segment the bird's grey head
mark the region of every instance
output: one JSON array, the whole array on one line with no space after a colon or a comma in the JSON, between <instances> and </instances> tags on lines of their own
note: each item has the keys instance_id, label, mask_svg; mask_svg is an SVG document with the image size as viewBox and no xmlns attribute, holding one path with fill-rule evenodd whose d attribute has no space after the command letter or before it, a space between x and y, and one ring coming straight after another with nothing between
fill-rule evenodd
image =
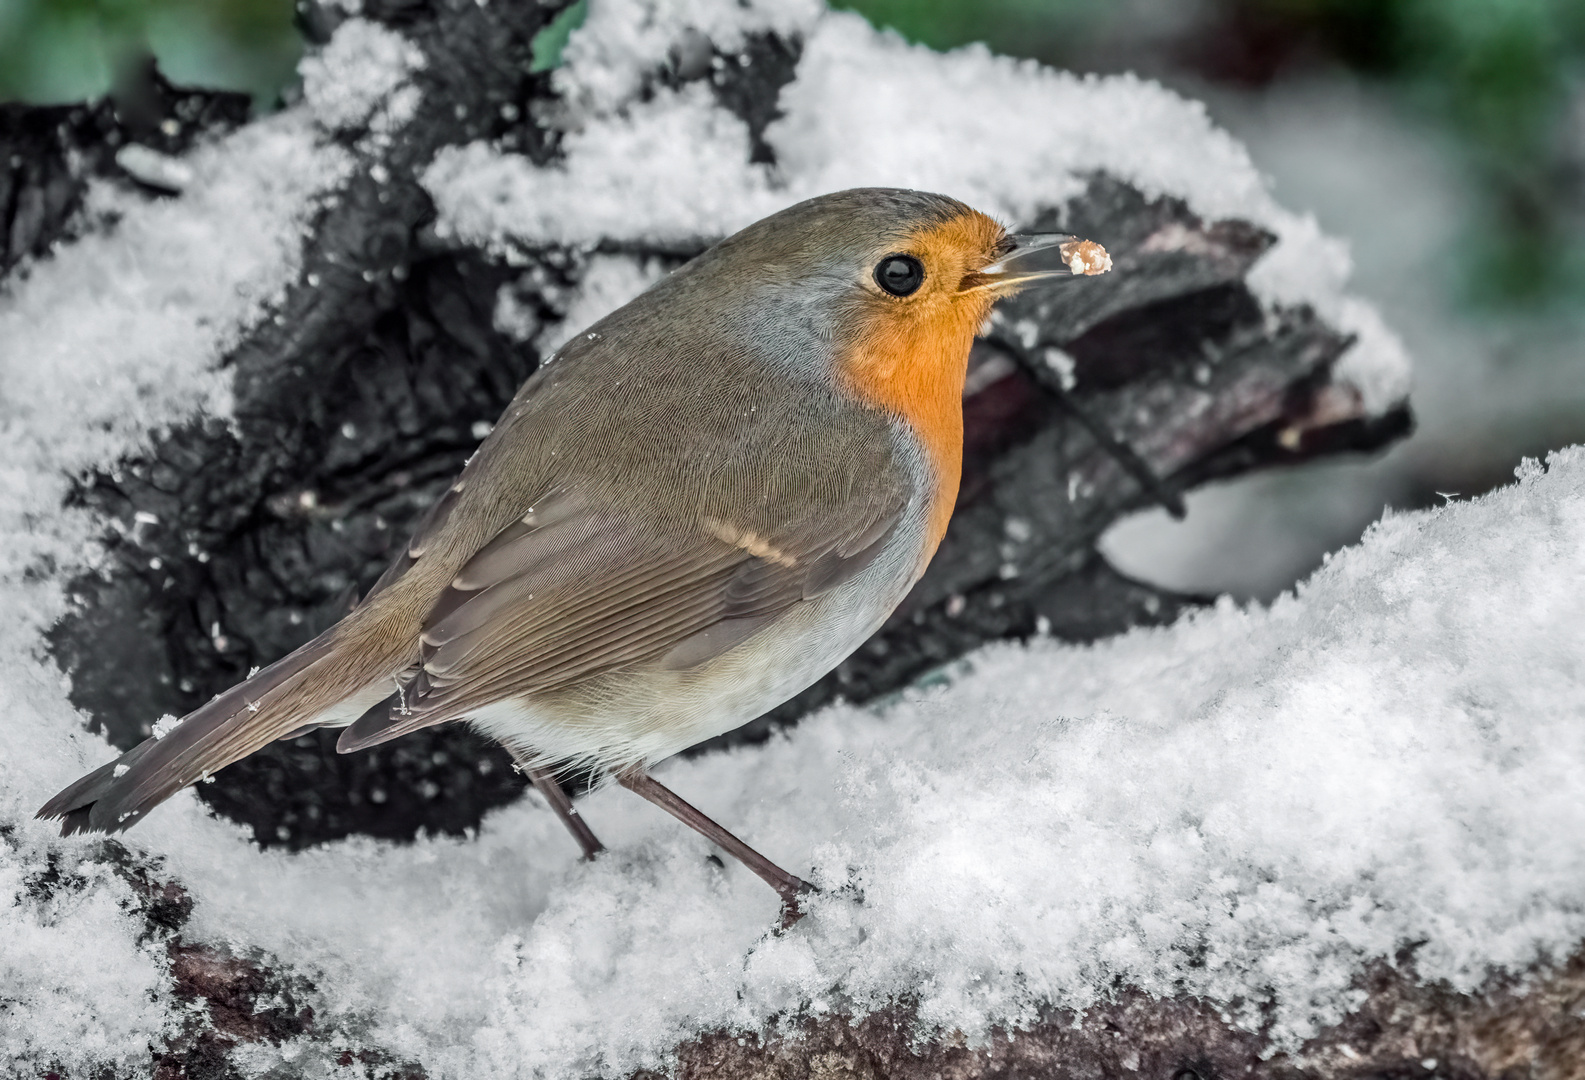
<instances>
[{"instance_id":1,"label":"bird's grey head","mask_svg":"<svg viewBox=\"0 0 1585 1080\"><path fill-rule=\"evenodd\" d=\"M799 366L827 364L832 350L866 326L901 319L940 318L950 310L978 325L993 298L984 289L965 291L968 276L989 266L1007 253L1006 231L991 218L950 197L905 189L866 188L844 191L807 200L767 217L724 240L658 284L640 300L674 316L679 310L712 333L751 343L768 357Z\"/></svg>"}]
</instances>

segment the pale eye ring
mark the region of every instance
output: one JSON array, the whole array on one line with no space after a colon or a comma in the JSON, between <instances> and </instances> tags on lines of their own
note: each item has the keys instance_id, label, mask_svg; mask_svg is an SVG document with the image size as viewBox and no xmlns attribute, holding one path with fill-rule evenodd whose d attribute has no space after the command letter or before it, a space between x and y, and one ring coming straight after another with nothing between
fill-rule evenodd
<instances>
[{"instance_id":1,"label":"pale eye ring","mask_svg":"<svg viewBox=\"0 0 1585 1080\"><path fill-rule=\"evenodd\" d=\"M915 256L900 253L887 255L875 266L874 279L885 292L902 298L911 295L921 287L926 273L922 264Z\"/></svg>"}]
</instances>

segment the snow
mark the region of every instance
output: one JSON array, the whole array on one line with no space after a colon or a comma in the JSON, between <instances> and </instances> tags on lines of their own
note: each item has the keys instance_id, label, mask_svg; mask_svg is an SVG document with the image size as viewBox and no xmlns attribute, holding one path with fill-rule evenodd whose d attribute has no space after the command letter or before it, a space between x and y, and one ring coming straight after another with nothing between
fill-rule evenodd
<instances>
[{"instance_id":1,"label":"snow","mask_svg":"<svg viewBox=\"0 0 1585 1080\"><path fill-rule=\"evenodd\" d=\"M163 154L136 143L130 143L123 146L116 152L115 159L119 166L143 183L171 192L179 192L191 182L192 170L178 158Z\"/></svg>"},{"instance_id":2,"label":"snow","mask_svg":"<svg viewBox=\"0 0 1585 1080\"><path fill-rule=\"evenodd\" d=\"M664 270L653 260L641 260L630 256L594 255L589 260L576 290L569 300L562 320L544 331L536 341L542 355L549 356L580 331L634 298L662 277Z\"/></svg>"},{"instance_id":3,"label":"snow","mask_svg":"<svg viewBox=\"0 0 1585 1080\"><path fill-rule=\"evenodd\" d=\"M433 1077L594 1076L665 1064L667 1048L696 1033L913 998L925 1024L976 1038L1052 1004L1083 1008L1121 982L1157 993L1201 993L1284 1047L1348 1010L1359 965L1415 941L1418 973L1471 989L1495 966L1515 970L1570 952L1585 934L1585 798L1585 448L1522 466L1517 485L1429 512L1392 515L1270 608L1222 606L1084 649L1043 641L987 649L881 711L831 708L766 746L664 765L662 780L823 891L794 931L773 935L776 897L739 865L714 866L701 839L620 788L596 792L581 809L611 850L587 865L548 809L532 797L490 815L474 838L427 838L406 846L358 838L299 853L256 850L242 827L212 818L185 792L125 837L195 900L186 933L311 978L317 1023L418 1063ZM38 636L62 611L61 580L93 562L95 521L61 508L69 475L138 451L157 428L228 409L218 359L294 277L303 222L349 167L301 111L254 126L182 159L193 172L179 199L152 201L98 188L92 211L117 220L38 264L0 296L0 531L0 692L7 704L0 770L0 1051L21 1070L137 1072L182 1017L159 947L140 942L128 887L97 860L98 840L58 837L32 810L110 750L84 729ZM867 56L871 83L924 78L934 63L959 93L1095 106L1092 150L1008 146L1008 176L1041 159L1062 191L1061 163L1125 154L1112 127L1123 122L1185 124L1180 151L1236 165L1236 147L1188 105L1137 81L1078 82L969 51L938 61L838 16L812 16L807 63L838 85ZM953 162L911 157L896 138L853 154L897 153L896 182L981 191L981 203L1011 216L1043 199L953 153L948 126L919 137ZM882 182L832 155L785 179L755 179L739 157L698 218L717 232L791 194L793 184ZM1317 244L1250 179L1172 176L1188 167L1142 145L1130 167L1199 203L1289 224L1283 244ZM590 128L698 120L711 106L690 90L624 110L618 80L590 81ZM575 296L554 335L645 285L655 271L620 257L591 257ZM249 1070L331 1071L325 1048L304 1040L247 1049ZM778 152L818 143L803 77L788 93ZM612 25L641 27L611 46L664 54L667 26L610 3ZM665 226L645 214L679 202L663 182L630 189L629 236ZM1391 370L1361 361L1360 379L1397 394ZM1049 131L1070 142L1084 124L1054 110ZM849 141L867 130L840 108L832 121ZM614 189L589 172L590 215ZM511 161L475 147L463 154L510 172ZM536 199L562 198L552 169ZM568 55L591 55L596 45L575 35ZM43 887L52 859L67 884ZM791 18L765 7L743 18Z\"/></svg>"},{"instance_id":4,"label":"snow","mask_svg":"<svg viewBox=\"0 0 1585 1080\"><path fill-rule=\"evenodd\" d=\"M42 897L32 895L49 846L36 840L0 846L0 1061L46 1065L130 1064L147 1062L149 1039L174 1029L179 1009L171 998L163 946L137 942L143 923L131 910L131 889L103 864L74 858L72 852L54 852L63 858L62 874L82 874L85 882L73 893Z\"/></svg>"},{"instance_id":5,"label":"snow","mask_svg":"<svg viewBox=\"0 0 1585 1080\"><path fill-rule=\"evenodd\" d=\"M563 52L564 67L556 74L558 92L587 111L609 113L626 105L643 92L646 74L662 66L681 45L702 36L728 54L740 49L750 33L774 32L786 37L802 34L825 14L822 0L664 0L629 0L625 2L591 4L583 26L572 34Z\"/></svg>"},{"instance_id":6,"label":"snow","mask_svg":"<svg viewBox=\"0 0 1585 1080\"><path fill-rule=\"evenodd\" d=\"M340 25L322 50L305 58L300 65L305 100L317 120L330 131L357 128L375 118L374 127L388 130L409 120L417 106L416 88L404 85L411 73L423 67L426 60L421 50L397 33L367 19L351 18Z\"/></svg>"},{"instance_id":7,"label":"snow","mask_svg":"<svg viewBox=\"0 0 1585 1080\"><path fill-rule=\"evenodd\" d=\"M59 517L68 474L107 463L146 444L150 431L200 412L223 415L229 410L229 381L213 367L244 325L261 316L291 277L311 195L332 182L345 166L340 152L316 148L302 119L288 115L246 127L217 146L202 147L181 164L191 172L183 199L150 201L109 184L97 183L88 192L85 216L107 224L54 257L37 263L0 295L0 373L7 390L0 402L0 489L5 495L0 507L0 572L13 579L45 559L79 559L83 533L71 526L69 539L40 523Z\"/></svg>"},{"instance_id":8,"label":"snow","mask_svg":"<svg viewBox=\"0 0 1585 1080\"><path fill-rule=\"evenodd\" d=\"M830 709L767 747L675 763L661 771L665 782L825 890L793 933L772 936L775 896L741 867L714 868L703 842L621 789L596 793L583 810L612 851L589 866L543 805L526 801L491 816L476 840L428 839L407 847L355 840L296 855L254 851L239 827L209 819L184 795L130 835L199 899L189 933L260 948L312 975L325 999L315 1011L442 1076L582 1076L664 1064L665 1047L704 1029L760 1026L768 1017L867 1008L914 994L925 1023L980 1038L991 1024L1030 1020L1041 1003L1084 1007L1120 980L1155 993L1203 993L1254 1027L1269 1002L1274 1045L1289 1045L1347 1010L1358 966L1416 940L1419 973L1469 990L1496 964L1514 969L1569 950L1585 932L1585 856L1574 839L1585 830L1585 676L1579 616L1585 589L1585 449L1522 468L1520 483L1478 501L1389 518L1271 609L1222 606L1162 630L1140 631L1086 650L1046 642L981 651L943 689L912 694L883 713ZM41 776L10 779L29 807L78 766L59 752L38 754ZM42 826L17 822L33 843L74 851L81 842L46 840ZM50 938L69 959L99 943ZM66 742L70 715L56 709L54 739Z\"/></svg>"},{"instance_id":9,"label":"snow","mask_svg":"<svg viewBox=\"0 0 1585 1080\"><path fill-rule=\"evenodd\" d=\"M1338 366L1370 412L1382 412L1408 393L1407 355L1388 329L1344 289L1351 270L1347 247L1323 235L1312 218L1280 208L1241 144L1213 125L1204 107L1136 77L1078 77L970 47L942 55L872 28L859 16L802 4L749 6L694 0L684 9L634 0L595 6L588 23L571 36L556 83L570 104L563 161L550 169L482 142L439 153L425 180L439 210L438 231L501 250L550 244L590 246L600 239L664 242L723 236L791 203L833 190L872 185L922 188L953 195L1013 225L1076 196L1096 170L1126 179L1149 196L1176 195L1204 218L1240 217L1270 229L1280 240L1249 276L1251 285L1268 304L1306 304L1360 339ZM730 57L746 31L797 33L805 43L795 79L780 92L781 116L763 134L776 156L775 166L750 165L748 127L719 104L704 80L673 89L643 84L635 72L654 69L701 29Z\"/></svg>"}]
</instances>

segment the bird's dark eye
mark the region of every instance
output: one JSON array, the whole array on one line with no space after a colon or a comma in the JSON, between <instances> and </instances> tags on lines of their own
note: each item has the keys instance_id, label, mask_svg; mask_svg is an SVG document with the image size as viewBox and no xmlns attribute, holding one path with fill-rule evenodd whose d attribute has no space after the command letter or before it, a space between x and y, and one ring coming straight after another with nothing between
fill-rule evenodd
<instances>
[{"instance_id":1,"label":"bird's dark eye","mask_svg":"<svg viewBox=\"0 0 1585 1080\"><path fill-rule=\"evenodd\" d=\"M885 256L875 268L874 277L878 285L888 293L901 297L910 295L918 290L924 280L924 268L919 260L909 255L898 254Z\"/></svg>"}]
</instances>

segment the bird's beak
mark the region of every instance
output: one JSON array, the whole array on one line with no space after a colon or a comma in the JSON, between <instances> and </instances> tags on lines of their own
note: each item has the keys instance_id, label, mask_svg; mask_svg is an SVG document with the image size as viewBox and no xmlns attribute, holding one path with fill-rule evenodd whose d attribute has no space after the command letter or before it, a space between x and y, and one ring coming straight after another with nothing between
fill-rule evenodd
<instances>
[{"instance_id":1,"label":"bird's beak","mask_svg":"<svg viewBox=\"0 0 1585 1080\"><path fill-rule=\"evenodd\" d=\"M987 291L999 296L1005 295L1030 282L1057 277L1098 275L1112 269L1111 258L1101 245L1069 234L1011 234L1006 240L1011 246L998 261L980 270L967 273L960 284L960 293ZM1030 257L1053 249L1060 258L1060 264L1041 268L1029 264Z\"/></svg>"}]
</instances>

